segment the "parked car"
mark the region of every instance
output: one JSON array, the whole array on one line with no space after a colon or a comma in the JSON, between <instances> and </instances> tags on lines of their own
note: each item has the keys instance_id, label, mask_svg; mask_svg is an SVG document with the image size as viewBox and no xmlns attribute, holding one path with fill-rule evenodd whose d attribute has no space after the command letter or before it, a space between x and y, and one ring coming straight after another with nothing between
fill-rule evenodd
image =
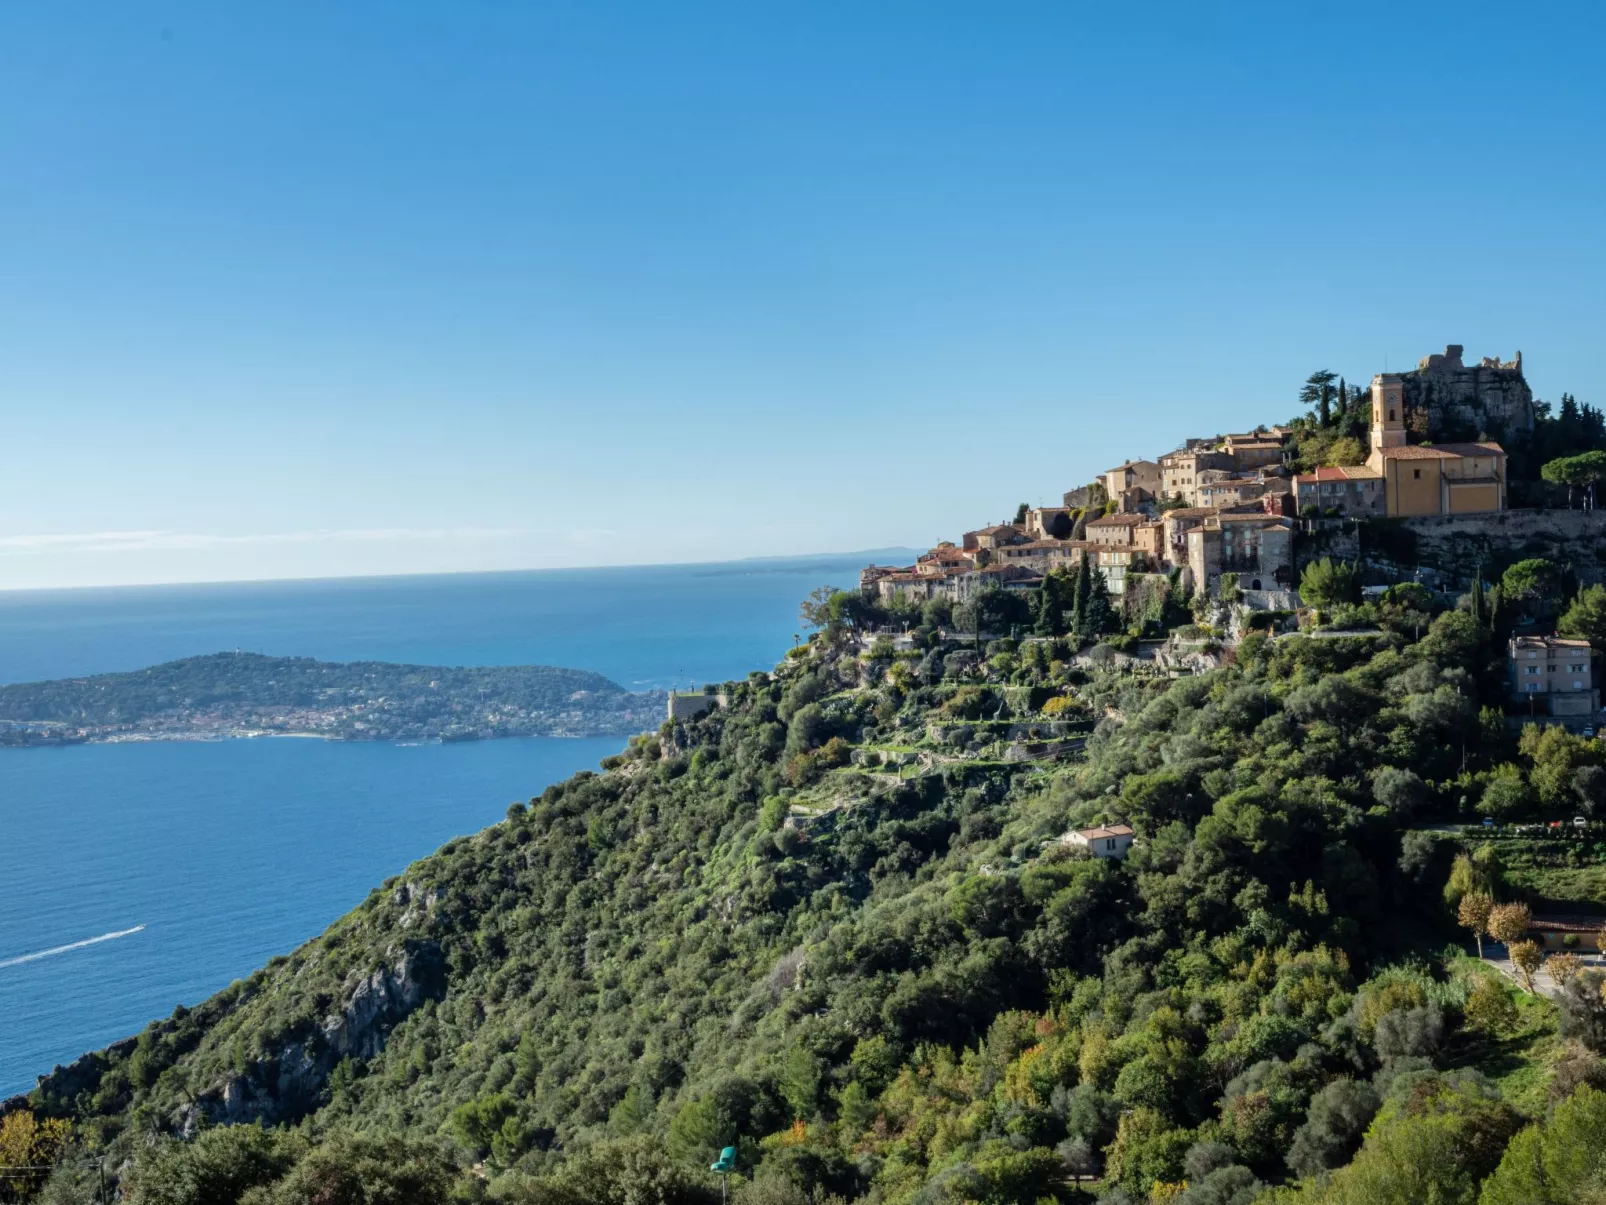
<instances>
[{"instance_id":1,"label":"parked car","mask_svg":"<svg viewBox=\"0 0 1606 1205\"><path fill-rule=\"evenodd\" d=\"M1575 827L1580 828L1586 827L1587 823L1586 819L1581 816L1576 816L1572 819L1572 823Z\"/></svg>"}]
</instances>

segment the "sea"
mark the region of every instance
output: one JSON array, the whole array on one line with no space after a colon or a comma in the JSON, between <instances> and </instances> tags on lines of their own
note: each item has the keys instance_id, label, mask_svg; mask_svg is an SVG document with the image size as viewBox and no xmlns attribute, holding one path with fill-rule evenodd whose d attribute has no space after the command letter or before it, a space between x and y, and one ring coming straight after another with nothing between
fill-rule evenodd
<instances>
[{"instance_id":1,"label":"sea","mask_svg":"<svg viewBox=\"0 0 1606 1205\"><path fill-rule=\"evenodd\" d=\"M209 742L142 742L0 750L0 1098L31 1089L37 1076L207 996L317 934L382 882L454 837L499 821L509 806L619 750L620 739L515 739L465 743L334 743L302 737ZM135 669L179 657L226 651L446 665L547 664L597 671L636 691L731 680L774 664L799 635L798 602L818 585L846 586L869 561L908 563L910 549L883 549L850 554L695 565L0 593L0 681L17 682Z\"/></svg>"}]
</instances>

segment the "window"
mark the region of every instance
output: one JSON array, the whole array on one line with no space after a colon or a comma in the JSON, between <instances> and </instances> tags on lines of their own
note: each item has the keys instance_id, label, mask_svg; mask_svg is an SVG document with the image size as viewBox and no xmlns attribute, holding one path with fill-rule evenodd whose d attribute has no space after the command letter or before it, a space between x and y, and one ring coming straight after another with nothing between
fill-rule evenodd
<instances>
[{"instance_id":1,"label":"window","mask_svg":"<svg viewBox=\"0 0 1606 1205\"><path fill-rule=\"evenodd\" d=\"M1116 849L1116 838L1108 838L1106 846L1107 850L1112 851Z\"/></svg>"},{"instance_id":2,"label":"window","mask_svg":"<svg viewBox=\"0 0 1606 1205\"><path fill-rule=\"evenodd\" d=\"M1413 477L1416 479L1420 479L1421 475L1421 469L1413 469Z\"/></svg>"},{"instance_id":3,"label":"window","mask_svg":"<svg viewBox=\"0 0 1606 1205\"><path fill-rule=\"evenodd\" d=\"M1584 665L1580 664L1569 664L1566 670L1570 673L1582 673L1585 669Z\"/></svg>"},{"instance_id":4,"label":"window","mask_svg":"<svg viewBox=\"0 0 1606 1205\"><path fill-rule=\"evenodd\" d=\"M1529 666L1525 668L1528 675L1537 675L1539 672L1539 666Z\"/></svg>"},{"instance_id":5,"label":"window","mask_svg":"<svg viewBox=\"0 0 1606 1205\"><path fill-rule=\"evenodd\" d=\"M1395 422L1395 413L1394 409L1390 408L1388 412L1388 422Z\"/></svg>"}]
</instances>

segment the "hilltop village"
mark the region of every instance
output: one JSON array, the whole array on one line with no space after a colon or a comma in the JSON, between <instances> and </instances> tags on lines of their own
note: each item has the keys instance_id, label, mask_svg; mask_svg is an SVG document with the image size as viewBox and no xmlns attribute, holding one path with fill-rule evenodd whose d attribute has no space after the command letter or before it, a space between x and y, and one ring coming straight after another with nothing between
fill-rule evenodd
<instances>
[{"instance_id":1,"label":"hilltop village","mask_svg":"<svg viewBox=\"0 0 1606 1205\"><path fill-rule=\"evenodd\" d=\"M1189 594L1213 597L1226 573L1251 607L1272 608L1294 606L1296 532L1323 520L1473 515L1504 510L1507 505L1507 453L1495 438L1426 441L1427 432L1502 429L1523 433L1533 426L1533 398L1522 378L1521 353L1510 363L1488 358L1470 370L1463 362L1463 348L1452 344L1443 355L1426 356L1411 374L1379 374L1353 403L1342 383L1335 397L1341 413L1370 400L1369 447L1351 463L1326 464L1295 471L1294 425L1264 426L1242 433L1187 439L1171 452L1110 467L1090 484L1066 492L1061 507L1022 508L1014 520L964 533L959 543L941 542L909 567L870 566L861 573L861 589L887 603L936 599L965 602L989 587L1017 590L1037 588L1048 573L1085 562L1099 570L1110 595L1120 598L1140 575L1177 573ZM1319 404L1326 413L1334 399L1323 396Z\"/></svg>"}]
</instances>

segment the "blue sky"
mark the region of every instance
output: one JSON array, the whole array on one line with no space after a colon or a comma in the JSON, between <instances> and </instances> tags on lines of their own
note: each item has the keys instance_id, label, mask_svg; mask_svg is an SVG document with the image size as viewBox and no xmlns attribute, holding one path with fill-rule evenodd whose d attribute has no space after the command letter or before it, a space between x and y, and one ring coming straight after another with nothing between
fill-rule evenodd
<instances>
[{"instance_id":1,"label":"blue sky","mask_svg":"<svg viewBox=\"0 0 1606 1205\"><path fill-rule=\"evenodd\" d=\"M1599 5L1162 5L851 3L87 3L59 0L0 8L0 408L7 454L0 484L0 587L702 560L932 542L1056 495L1124 457L1163 452L1186 436L1287 418L1304 375L1325 366L1360 381L1458 341L1472 358L1521 350L1536 391L1606 403L1599 337L1605 288L1606 85L1597 60L1606 21Z\"/></svg>"}]
</instances>

